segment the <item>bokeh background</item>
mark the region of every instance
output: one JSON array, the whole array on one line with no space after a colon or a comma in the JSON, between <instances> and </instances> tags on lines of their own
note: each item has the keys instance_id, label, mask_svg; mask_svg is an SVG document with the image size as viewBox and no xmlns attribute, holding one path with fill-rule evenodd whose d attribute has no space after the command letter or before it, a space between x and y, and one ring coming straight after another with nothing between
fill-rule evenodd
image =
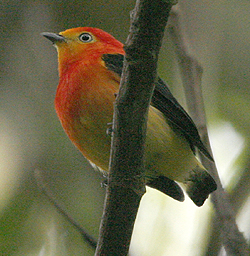
<instances>
[{"instance_id":1,"label":"bokeh background","mask_svg":"<svg viewBox=\"0 0 250 256\"><path fill-rule=\"evenodd\" d=\"M38 188L34 175L34 170L41 170L44 180L56 199L67 212L92 235L97 238L105 190L99 185L102 180L101 175L94 171L65 135L55 114L53 103L58 80L56 51L49 41L40 36L40 32L59 32L69 28L80 26L92 26L101 28L112 34L121 41L125 42L129 27L129 12L134 8L135 0L120 1L110 0L77 1L31 0L22 1L12 0L2 0L0 10L1 30L0 43L1 50L0 67L0 229L0 255L44 256L93 255L94 251L82 239L80 235L55 209ZM204 69L202 85L210 137L215 160L224 186L230 194L232 201L237 213L237 223L249 242L250 234L250 105L250 2L246 0L209 1L205 0L179 0L182 28L189 43L189 50L200 62ZM199 209L186 197L185 203L179 203L152 189L148 190L142 200L135 226L130 253L136 256L165 255L172 256L218 255L206 249L216 247L216 242L210 239L212 222L214 217L213 208L209 200ZM185 106L185 101L178 68L173 51L173 44L166 33L159 61L159 74L167 82L180 102Z\"/></svg>"}]
</instances>

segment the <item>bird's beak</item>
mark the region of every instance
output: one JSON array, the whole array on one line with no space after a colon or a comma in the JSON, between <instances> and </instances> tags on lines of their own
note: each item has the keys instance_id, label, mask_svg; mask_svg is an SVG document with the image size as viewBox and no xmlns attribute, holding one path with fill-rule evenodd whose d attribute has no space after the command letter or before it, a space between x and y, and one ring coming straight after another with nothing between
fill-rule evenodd
<instances>
[{"instance_id":1,"label":"bird's beak","mask_svg":"<svg viewBox=\"0 0 250 256\"><path fill-rule=\"evenodd\" d=\"M54 33L46 32L44 32L40 34L50 40L53 44L59 42L65 42L65 38L61 35Z\"/></svg>"}]
</instances>

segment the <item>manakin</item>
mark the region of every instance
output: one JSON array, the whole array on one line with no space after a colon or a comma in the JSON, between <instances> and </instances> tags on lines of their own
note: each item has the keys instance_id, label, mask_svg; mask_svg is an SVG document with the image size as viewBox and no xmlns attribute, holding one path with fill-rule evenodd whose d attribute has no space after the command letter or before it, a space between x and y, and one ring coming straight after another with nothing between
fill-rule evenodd
<instances>
[{"instance_id":1,"label":"manakin","mask_svg":"<svg viewBox=\"0 0 250 256\"><path fill-rule=\"evenodd\" d=\"M103 172L108 172L111 139L106 133L108 123L112 122L113 114L113 104L118 91L124 56L123 44L107 33L100 29L88 27L80 27L67 30L58 34L45 32L42 35L49 39L56 46L58 53L59 74L60 78L55 100L55 108L62 125L69 138L89 161L96 166ZM184 201L184 196L182 190L176 182L182 183L188 195L197 206L201 206L209 195L217 188L215 181L198 160L195 156L195 148L211 160L212 158L202 143L196 127L192 120L173 96L164 82L159 78L156 83L151 105L149 109L145 150L145 171L146 185L159 190L177 200Z\"/></svg>"}]
</instances>

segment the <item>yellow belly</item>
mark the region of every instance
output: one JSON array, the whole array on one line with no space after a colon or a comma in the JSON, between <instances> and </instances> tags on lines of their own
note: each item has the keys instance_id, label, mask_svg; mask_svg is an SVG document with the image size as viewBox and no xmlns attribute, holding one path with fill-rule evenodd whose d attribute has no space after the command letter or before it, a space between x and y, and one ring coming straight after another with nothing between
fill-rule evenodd
<instances>
[{"instance_id":1,"label":"yellow belly","mask_svg":"<svg viewBox=\"0 0 250 256\"><path fill-rule=\"evenodd\" d=\"M191 150L189 144L183 136L179 136L170 128L161 112L152 106L149 109L147 132L145 150L145 177L155 177L161 175L163 175L171 179L179 181L184 181L189 171L199 164L199 163ZM111 138L106 133L108 126L107 124L112 121L112 114L108 118L103 118L102 123L93 120L89 121L92 124L90 129L86 130L82 124L76 129L78 134L77 134L76 139L71 138L75 144L89 161L108 173ZM99 114L102 115L102 111L100 110ZM85 122L87 122L87 118L85 118Z\"/></svg>"},{"instance_id":2,"label":"yellow belly","mask_svg":"<svg viewBox=\"0 0 250 256\"><path fill-rule=\"evenodd\" d=\"M157 176L162 175L166 176L171 179L179 181L183 181L188 172L194 168L198 163L198 162L185 138L181 135L177 135L170 127L166 121L162 113L154 107L150 107L149 112L147 132L145 154L145 160L146 176L148 172L151 177L154 172Z\"/></svg>"}]
</instances>

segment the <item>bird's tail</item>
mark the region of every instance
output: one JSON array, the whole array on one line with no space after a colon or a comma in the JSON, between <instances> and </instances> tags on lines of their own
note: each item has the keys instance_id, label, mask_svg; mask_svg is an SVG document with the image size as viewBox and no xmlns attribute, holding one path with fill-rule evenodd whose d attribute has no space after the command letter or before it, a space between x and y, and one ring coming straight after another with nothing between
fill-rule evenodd
<instances>
[{"instance_id":1,"label":"bird's tail","mask_svg":"<svg viewBox=\"0 0 250 256\"><path fill-rule=\"evenodd\" d=\"M217 185L216 183L210 174L206 171L202 165L198 165L191 171L190 171L184 182L185 189L188 195L194 203L198 206L202 206L204 202L208 197L210 193L211 193L217 189Z\"/></svg>"}]
</instances>

